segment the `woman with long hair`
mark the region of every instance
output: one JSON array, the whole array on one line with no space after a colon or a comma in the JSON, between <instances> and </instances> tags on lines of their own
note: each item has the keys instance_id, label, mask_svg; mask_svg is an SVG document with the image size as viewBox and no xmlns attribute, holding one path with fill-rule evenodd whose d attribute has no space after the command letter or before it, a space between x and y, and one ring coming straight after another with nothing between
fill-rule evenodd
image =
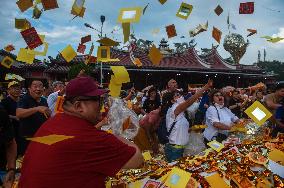
<instances>
[{"instance_id":1,"label":"woman with long hair","mask_svg":"<svg viewBox=\"0 0 284 188\"><path fill-rule=\"evenodd\" d=\"M151 87L148 91L148 96L144 102L143 105L143 109L146 113L150 113L150 112L159 108L161 104L160 96L158 92L155 87Z\"/></svg>"}]
</instances>

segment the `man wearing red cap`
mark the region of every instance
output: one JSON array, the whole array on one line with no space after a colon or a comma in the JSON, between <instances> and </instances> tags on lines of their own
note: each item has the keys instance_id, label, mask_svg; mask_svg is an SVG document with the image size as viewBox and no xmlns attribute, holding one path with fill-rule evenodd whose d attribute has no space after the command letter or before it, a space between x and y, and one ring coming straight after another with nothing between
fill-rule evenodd
<instances>
[{"instance_id":1,"label":"man wearing red cap","mask_svg":"<svg viewBox=\"0 0 284 188\"><path fill-rule=\"evenodd\" d=\"M105 180L107 176L114 176L120 169L125 168L125 169L138 167L142 164L143 160L142 154L136 145L120 137L109 134L94 127L99 121L100 106L102 101L101 97L106 91L98 88L94 80L89 77L77 77L69 82L66 88L66 97L63 105L64 113L57 114L46 122L37 132L34 137L40 137L54 135L63 135L69 138L50 145L35 142L31 142L27 150L24 160L21 172L22 174L19 183L19 187L30 187L34 188L45 187L50 187L95 188L105 188Z\"/></svg>"}]
</instances>

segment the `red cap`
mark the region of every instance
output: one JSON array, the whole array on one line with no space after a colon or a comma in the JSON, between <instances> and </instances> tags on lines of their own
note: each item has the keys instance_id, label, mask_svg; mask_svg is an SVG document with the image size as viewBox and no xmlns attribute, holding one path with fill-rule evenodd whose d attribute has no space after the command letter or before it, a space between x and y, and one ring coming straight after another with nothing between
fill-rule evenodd
<instances>
[{"instance_id":1,"label":"red cap","mask_svg":"<svg viewBox=\"0 0 284 188\"><path fill-rule=\"evenodd\" d=\"M98 89L98 87L94 79L90 77L86 76L81 76L83 77L77 77L69 82L66 87L66 97L73 97L84 96L88 97L104 95L102 94L107 93L107 90L102 89Z\"/></svg>"}]
</instances>

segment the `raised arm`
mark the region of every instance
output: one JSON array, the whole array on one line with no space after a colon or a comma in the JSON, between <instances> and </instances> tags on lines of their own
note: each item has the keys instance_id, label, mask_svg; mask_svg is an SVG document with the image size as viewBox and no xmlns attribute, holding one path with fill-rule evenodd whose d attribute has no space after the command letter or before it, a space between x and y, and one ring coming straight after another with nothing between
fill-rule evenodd
<instances>
[{"instance_id":1,"label":"raised arm","mask_svg":"<svg viewBox=\"0 0 284 188\"><path fill-rule=\"evenodd\" d=\"M186 100L182 103L177 106L174 112L175 116L176 116L183 112L190 106L200 97L201 97L203 93L211 87L212 87L213 83L213 81L212 80L208 80L208 83L194 94L193 96Z\"/></svg>"}]
</instances>

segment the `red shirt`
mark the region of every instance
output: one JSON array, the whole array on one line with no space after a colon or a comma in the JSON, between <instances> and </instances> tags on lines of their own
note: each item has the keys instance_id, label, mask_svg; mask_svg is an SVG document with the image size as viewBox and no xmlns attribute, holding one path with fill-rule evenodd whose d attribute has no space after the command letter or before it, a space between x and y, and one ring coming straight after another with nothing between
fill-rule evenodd
<instances>
[{"instance_id":1,"label":"red shirt","mask_svg":"<svg viewBox=\"0 0 284 188\"><path fill-rule=\"evenodd\" d=\"M72 188L105 188L105 178L108 176L114 176L135 153L136 149L125 144L119 140L113 135L97 129L90 123L77 117L68 115L63 113L64 114L58 114L43 124L37 132L34 137L46 136L53 134L70 136L74 136L74 138L67 139L49 146L47 145L35 142L31 142L29 145L24 158L19 184L19 188Z\"/></svg>"}]
</instances>

